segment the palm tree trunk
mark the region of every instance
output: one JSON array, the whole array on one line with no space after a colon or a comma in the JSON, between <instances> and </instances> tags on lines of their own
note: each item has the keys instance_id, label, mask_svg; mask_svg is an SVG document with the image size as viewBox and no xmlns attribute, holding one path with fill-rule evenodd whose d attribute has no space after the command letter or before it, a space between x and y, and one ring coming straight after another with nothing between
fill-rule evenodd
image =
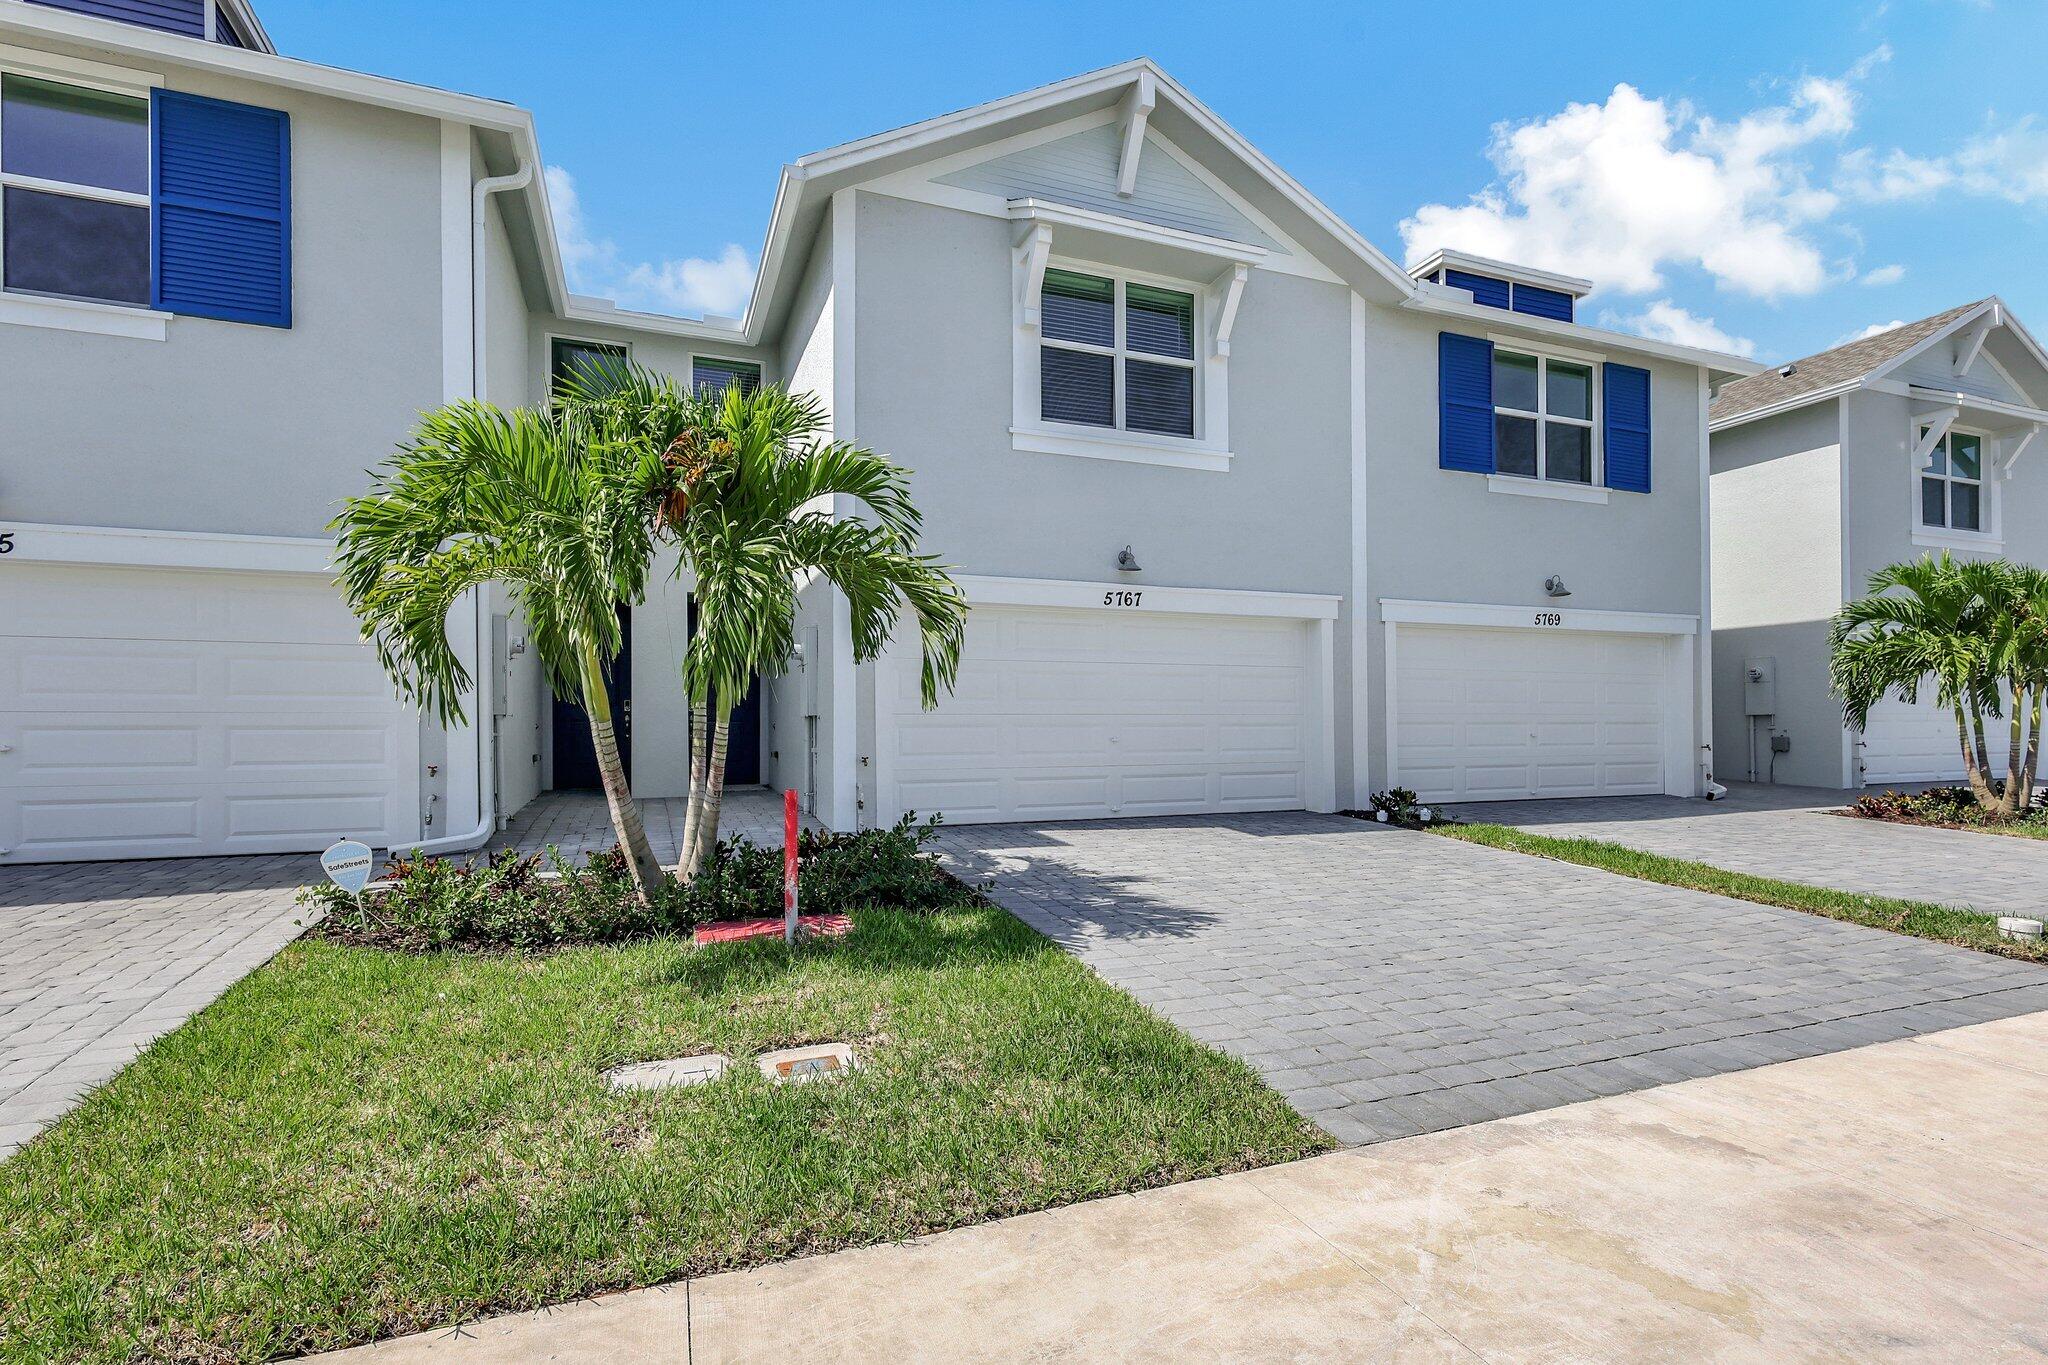
<instances>
[{"instance_id":1,"label":"palm tree trunk","mask_svg":"<svg viewBox=\"0 0 2048 1365\"><path fill-rule=\"evenodd\" d=\"M2018 810L2023 813L2032 807L2040 754L2040 744L2044 694L2042 689L2037 689L2031 693L2030 729L2022 779L2021 798Z\"/></svg>"},{"instance_id":2,"label":"palm tree trunk","mask_svg":"<svg viewBox=\"0 0 2048 1365\"><path fill-rule=\"evenodd\" d=\"M652 850L639 810L632 796L614 733L610 699L602 665L594 645L584 644L581 673L582 700L590 723L595 755L609 810L638 897L644 904L665 875Z\"/></svg>"},{"instance_id":3,"label":"palm tree trunk","mask_svg":"<svg viewBox=\"0 0 2048 1365\"><path fill-rule=\"evenodd\" d=\"M716 713L712 725L703 820L699 831L689 875L694 877L717 846L725 778L725 764L729 734L729 710L723 697L719 696L716 701Z\"/></svg>"},{"instance_id":4,"label":"palm tree trunk","mask_svg":"<svg viewBox=\"0 0 2048 1365\"><path fill-rule=\"evenodd\" d=\"M1977 775L1972 783L1973 791L1983 809L1996 812L1997 797L1991 786L1986 729L1981 709L1973 704L1969 709L1973 730L1974 754Z\"/></svg>"},{"instance_id":5,"label":"palm tree trunk","mask_svg":"<svg viewBox=\"0 0 2048 1365\"><path fill-rule=\"evenodd\" d=\"M2001 817L2010 818L2015 812L2020 792L2023 763L2023 749L2025 737L2025 717L2023 709L2025 694L2023 687L2014 686L2011 697L2007 775L1997 810Z\"/></svg>"},{"instance_id":6,"label":"palm tree trunk","mask_svg":"<svg viewBox=\"0 0 2048 1365\"><path fill-rule=\"evenodd\" d=\"M1963 705L1960 701L1955 704L1954 710L1960 746L1965 765L1966 779L1969 787L1981 807L1989 808L1993 801L1986 778L1980 765L1979 749L1973 744L1970 722Z\"/></svg>"},{"instance_id":7,"label":"palm tree trunk","mask_svg":"<svg viewBox=\"0 0 2048 1365\"><path fill-rule=\"evenodd\" d=\"M688 879L694 867L694 855L701 823L706 785L706 763L708 706L692 703L691 710L689 794L686 809L685 827L677 868L678 876Z\"/></svg>"}]
</instances>

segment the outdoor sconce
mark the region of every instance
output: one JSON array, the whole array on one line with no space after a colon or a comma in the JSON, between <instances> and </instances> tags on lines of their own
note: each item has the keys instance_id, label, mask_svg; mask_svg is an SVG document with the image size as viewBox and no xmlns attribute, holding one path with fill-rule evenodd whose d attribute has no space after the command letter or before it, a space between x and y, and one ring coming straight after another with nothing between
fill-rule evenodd
<instances>
[{"instance_id":1,"label":"outdoor sconce","mask_svg":"<svg viewBox=\"0 0 2048 1365\"><path fill-rule=\"evenodd\" d=\"M1117 558L1117 566L1120 571L1132 573L1141 572L1141 567L1131 546L1127 545L1119 554Z\"/></svg>"},{"instance_id":2,"label":"outdoor sconce","mask_svg":"<svg viewBox=\"0 0 2048 1365\"><path fill-rule=\"evenodd\" d=\"M1571 593L1561 575L1554 575L1547 579L1544 585L1545 590L1548 596L1555 599L1569 597Z\"/></svg>"}]
</instances>

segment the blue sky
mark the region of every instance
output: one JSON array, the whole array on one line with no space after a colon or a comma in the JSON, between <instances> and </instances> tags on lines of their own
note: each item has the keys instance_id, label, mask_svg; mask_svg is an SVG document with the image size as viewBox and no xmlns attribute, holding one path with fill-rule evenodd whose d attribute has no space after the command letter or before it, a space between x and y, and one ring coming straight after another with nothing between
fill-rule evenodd
<instances>
[{"instance_id":1,"label":"blue sky","mask_svg":"<svg viewBox=\"0 0 2048 1365\"><path fill-rule=\"evenodd\" d=\"M1996 291L2037 329L2048 328L2048 116L2038 62L2048 47L2048 7L2029 0L1866 0L1856 3L1350 5L1332 20L1327 7L1185 3L979 5L582 3L258 0L273 37L286 54L510 100L534 110L555 183L578 287L665 312L736 312L760 245L779 167L804 153L1146 53L1390 255L1444 243L1588 276L1603 285L1585 313L1600 324L1787 359Z\"/></svg>"}]
</instances>

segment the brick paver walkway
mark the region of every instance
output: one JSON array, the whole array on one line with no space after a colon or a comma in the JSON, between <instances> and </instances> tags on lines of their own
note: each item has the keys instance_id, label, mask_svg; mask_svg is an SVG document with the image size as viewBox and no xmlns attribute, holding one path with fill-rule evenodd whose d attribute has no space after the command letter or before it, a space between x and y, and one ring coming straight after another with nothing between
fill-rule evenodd
<instances>
[{"instance_id":1,"label":"brick paver walkway","mask_svg":"<svg viewBox=\"0 0 2048 1365\"><path fill-rule=\"evenodd\" d=\"M53 865L0 868L0 1160L121 1069L155 1038L175 1028L296 937L303 914L291 898L294 889L318 868L307 855Z\"/></svg>"},{"instance_id":2,"label":"brick paver walkway","mask_svg":"<svg viewBox=\"0 0 2048 1365\"><path fill-rule=\"evenodd\" d=\"M1838 814L1854 793L1737 783L1723 802L1663 797L1596 798L1463 805L1453 809L1462 818L1508 824L1546 835L1600 839L1660 855L1697 861L1730 870L1867 895L1886 895L1972 908L1988 914L2039 915L2048 904L2048 841L1848 818Z\"/></svg>"},{"instance_id":3,"label":"brick paver walkway","mask_svg":"<svg viewBox=\"0 0 2048 1365\"><path fill-rule=\"evenodd\" d=\"M500 835L501 844L536 853L551 845L573 860L616 845L605 800L599 792L564 791L544 793L520 812ZM780 847L783 837L783 795L758 787L728 789L720 815L720 837L741 836L759 844ZM663 861L671 863L679 857L687 802L679 798L643 800L639 803L653 849ZM805 827L816 827L807 815Z\"/></svg>"},{"instance_id":4,"label":"brick paver walkway","mask_svg":"<svg viewBox=\"0 0 2048 1365\"><path fill-rule=\"evenodd\" d=\"M1284 814L1040 826L954 827L939 839L964 876L991 881L996 900L1199 1039L1245 1058L1298 1107L1344 1142L1372 1142L2048 1008L2048 969L1878 931L1332 816Z\"/></svg>"}]
</instances>

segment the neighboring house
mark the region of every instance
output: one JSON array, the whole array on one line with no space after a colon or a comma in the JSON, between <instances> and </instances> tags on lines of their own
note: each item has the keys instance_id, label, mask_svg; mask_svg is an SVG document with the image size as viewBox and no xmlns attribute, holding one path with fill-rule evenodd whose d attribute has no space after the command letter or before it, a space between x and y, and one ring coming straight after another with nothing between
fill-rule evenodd
<instances>
[{"instance_id":1,"label":"neighboring house","mask_svg":"<svg viewBox=\"0 0 2048 1365\"><path fill-rule=\"evenodd\" d=\"M1834 788L1958 778L1963 770L1953 717L1925 693L1916 706L1890 700L1873 712L1866 731L1848 728L1827 676L1827 623L1846 601L1866 593L1871 575L1889 564L1946 551L1962 558L1999 556L2048 565L2048 356L1995 296L1722 386L1711 407L1715 743L1722 775Z\"/></svg>"},{"instance_id":2,"label":"neighboring house","mask_svg":"<svg viewBox=\"0 0 2048 1365\"><path fill-rule=\"evenodd\" d=\"M160 31L94 16L113 6L0 0L3 284L0 321L0 862L314 849L344 833L387 845L475 846L540 791L593 783L580 712L548 698L516 613L495 591L455 611L452 633L480 667L469 727L447 730L397 703L328 584L326 521L425 407L473 394L505 405L543 400L552 376L594 347L709 385L781 383L822 396L837 436L889 453L911 469L930 549L955 566L974 607L959 689L925 714L904 656L854 666L844 601L820 584L803 593L799 655L736 717L732 779L796 788L837 829L938 810L955 822L1344 807L1395 784L1437 799L1701 791L1710 780L1705 435L1708 386L1755 368L1727 356L1595 330L1572 320L1589 283L1450 254L1401 270L1148 61L1137 61L803 158L785 168L747 317L693 321L630 313L567 292L530 116L511 106L278 58L243 7L130 0ZM675 673L689 627L687 584L668 581L636 609L619 678L639 796L685 792L687 716Z\"/></svg>"}]
</instances>

